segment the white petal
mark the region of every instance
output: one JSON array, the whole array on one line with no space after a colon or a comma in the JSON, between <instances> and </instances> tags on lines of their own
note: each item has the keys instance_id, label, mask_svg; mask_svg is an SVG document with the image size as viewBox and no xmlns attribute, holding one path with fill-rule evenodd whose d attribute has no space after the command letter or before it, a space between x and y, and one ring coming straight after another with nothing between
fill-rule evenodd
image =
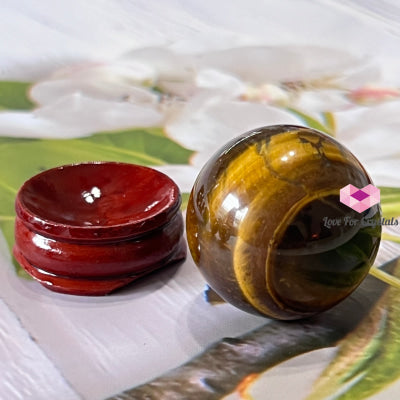
<instances>
[{"instance_id":1,"label":"white petal","mask_svg":"<svg viewBox=\"0 0 400 400\"><path fill-rule=\"evenodd\" d=\"M376 184L400 186L400 179L398 178L400 149L400 141L398 138L398 132L400 132L400 116L398 112L400 108L400 101L394 101L367 108L358 108L346 111L339 112L335 114L337 126L337 136L338 140L351 150L364 166L374 179Z\"/></svg>"},{"instance_id":2,"label":"white petal","mask_svg":"<svg viewBox=\"0 0 400 400\"><path fill-rule=\"evenodd\" d=\"M400 180L399 176L400 166L400 158L396 157L398 158L388 159L384 158L379 160L372 160L368 162L367 167L369 173L375 185L379 186L400 187Z\"/></svg>"},{"instance_id":3,"label":"white petal","mask_svg":"<svg viewBox=\"0 0 400 400\"><path fill-rule=\"evenodd\" d=\"M200 171L199 167L188 165L165 165L163 166L153 166L151 167L167 175L176 182L182 192L190 192L197 176Z\"/></svg>"},{"instance_id":4,"label":"white petal","mask_svg":"<svg viewBox=\"0 0 400 400\"><path fill-rule=\"evenodd\" d=\"M197 87L201 88L210 89L215 89L230 95L233 97L237 97L244 93L245 89L245 84L240 80L233 76L218 70L212 69L205 69L200 71L197 75L196 80Z\"/></svg>"},{"instance_id":5,"label":"white petal","mask_svg":"<svg viewBox=\"0 0 400 400\"><path fill-rule=\"evenodd\" d=\"M135 50L126 54L120 59L120 62L129 64L130 62L140 63L151 66L154 70L158 79L163 80L185 80L192 79L194 75L193 61L193 57L189 55L176 53L168 49L160 47L152 47Z\"/></svg>"},{"instance_id":6,"label":"white petal","mask_svg":"<svg viewBox=\"0 0 400 400\"><path fill-rule=\"evenodd\" d=\"M54 104L38 109L34 112L37 117L51 121L66 129L76 135L83 135L94 132L142 126L156 126L162 123L163 116L152 106L145 106L133 104L126 102L115 102L90 98L84 96L79 94L67 95Z\"/></svg>"},{"instance_id":7,"label":"white petal","mask_svg":"<svg viewBox=\"0 0 400 400\"><path fill-rule=\"evenodd\" d=\"M249 47L235 48L223 51L211 52L198 56L199 69L205 67L223 70L230 73L247 82L255 83L308 81L317 79L337 77L343 75L346 71L351 74L367 62L366 57L357 56L342 50L309 46L282 46L278 47L266 46L264 47Z\"/></svg>"},{"instance_id":8,"label":"white petal","mask_svg":"<svg viewBox=\"0 0 400 400\"><path fill-rule=\"evenodd\" d=\"M289 91L282 88L274 84L265 84L257 86L248 86L244 92L241 97L243 100L250 101L254 101L269 104L284 106L290 105L292 95Z\"/></svg>"},{"instance_id":9,"label":"white petal","mask_svg":"<svg viewBox=\"0 0 400 400\"><path fill-rule=\"evenodd\" d=\"M13 137L31 137L36 138L43 137L41 138L50 137L65 137L65 128L54 122L36 116L31 112L0 112L0 136L9 136L12 134Z\"/></svg>"},{"instance_id":10,"label":"white petal","mask_svg":"<svg viewBox=\"0 0 400 400\"><path fill-rule=\"evenodd\" d=\"M56 79L92 80L98 79L107 81L107 80L116 78L121 81L132 82L140 82L154 80L156 77L156 70L149 64L134 60L117 60L109 63L85 63L69 66L56 71L51 78Z\"/></svg>"},{"instance_id":11,"label":"white petal","mask_svg":"<svg viewBox=\"0 0 400 400\"><path fill-rule=\"evenodd\" d=\"M370 59L364 58L365 59L356 60L345 68L341 73L337 75L333 81L341 88L351 89L355 89L365 85L371 82L375 82L381 80L381 67L377 64L377 60Z\"/></svg>"},{"instance_id":12,"label":"white petal","mask_svg":"<svg viewBox=\"0 0 400 400\"><path fill-rule=\"evenodd\" d=\"M400 101L394 101L367 108L360 107L346 111L338 112L335 115L337 127L337 138L360 153L363 158L370 159L400 154L400 140L398 140L398 133L400 130L400 115L398 111L400 108Z\"/></svg>"},{"instance_id":13,"label":"white petal","mask_svg":"<svg viewBox=\"0 0 400 400\"><path fill-rule=\"evenodd\" d=\"M124 55L118 62L129 64L133 62L151 66L155 72L155 78L153 84L163 92L169 94L186 98L192 95L195 90L195 73L193 56L186 54L177 53L165 48L157 47L149 47L151 48L138 49Z\"/></svg>"},{"instance_id":14,"label":"white petal","mask_svg":"<svg viewBox=\"0 0 400 400\"><path fill-rule=\"evenodd\" d=\"M328 89L324 90L309 90L300 92L298 96L292 97L291 106L307 113L314 112L323 112L328 111L333 112L333 111L346 109L353 107L353 103L349 101L346 95L347 91Z\"/></svg>"},{"instance_id":15,"label":"white petal","mask_svg":"<svg viewBox=\"0 0 400 400\"><path fill-rule=\"evenodd\" d=\"M160 126L163 122L163 115L152 106L137 105L126 102L116 102L92 99L78 94L74 94L65 97L51 105L37 109L32 112L0 112L0 135L10 135L11 131L13 136L26 137L45 137L66 138L83 136L101 131L124 129L133 127Z\"/></svg>"},{"instance_id":16,"label":"white petal","mask_svg":"<svg viewBox=\"0 0 400 400\"><path fill-rule=\"evenodd\" d=\"M193 158L194 165L201 165L206 162L211 155L221 146L231 139L249 130L257 128L261 126L277 124L298 124L300 121L292 115L283 110L261 104L252 103L228 100L222 97L215 96L211 97L204 96L193 99L184 106L182 110L167 120L166 127L167 134L185 147L192 149L198 152Z\"/></svg>"},{"instance_id":17,"label":"white petal","mask_svg":"<svg viewBox=\"0 0 400 400\"><path fill-rule=\"evenodd\" d=\"M135 76L130 75L130 71L127 68L116 65L113 67L102 67L90 68L71 75L40 82L32 87L31 92L31 97L37 102L44 105L53 103L63 96L70 95L77 93L82 93L87 96L99 99L112 100L120 101L127 98L132 99L138 102L156 102L158 98L154 93L142 87L137 86L140 82L136 80ZM146 99L143 101L143 96L146 91ZM140 92L140 96L135 96Z\"/></svg>"}]
</instances>

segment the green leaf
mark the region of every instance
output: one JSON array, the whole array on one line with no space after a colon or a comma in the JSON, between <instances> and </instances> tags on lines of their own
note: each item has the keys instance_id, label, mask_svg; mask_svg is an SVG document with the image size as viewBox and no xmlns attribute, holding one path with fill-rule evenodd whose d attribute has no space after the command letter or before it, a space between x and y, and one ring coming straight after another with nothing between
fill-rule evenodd
<instances>
[{"instance_id":1,"label":"green leaf","mask_svg":"<svg viewBox=\"0 0 400 400\"><path fill-rule=\"evenodd\" d=\"M190 193L186 192L182 192L184 193L181 193L181 197L182 201L181 206L181 211L186 210L189 199Z\"/></svg>"},{"instance_id":2,"label":"green leaf","mask_svg":"<svg viewBox=\"0 0 400 400\"><path fill-rule=\"evenodd\" d=\"M383 232L382 235L382 240L386 240L394 242L400 244L400 236L397 236Z\"/></svg>"},{"instance_id":3,"label":"green leaf","mask_svg":"<svg viewBox=\"0 0 400 400\"><path fill-rule=\"evenodd\" d=\"M25 110L29 110L35 107L33 102L29 99L28 95L28 91L32 83L25 82L11 81L0 81L0 109Z\"/></svg>"},{"instance_id":4,"label":"green leaf","mask_svg":"<svg viewBox=\"0 0 400 400\"><path fill-rule=\"evenodd\" d=\"M400 366L398 362L400 355L400 289L389 286L384 294L373 309L350 334L341 341L338 353L331 363L314 384L312 393L305 400L322 400L328 397L343 400L361 400L369 397L385 388L400 377ZM400 261L397 260L395 268L392 273L396 275L400 275Z\"/></svg>"},{"instance_id":5,"label":"green leaf","mask_svg":"<svg viewBox=\"0 0 400 400\"><path fill-rule=\"evenodd\" d=\"M0 226L11 250L14 242L13 226L14 222L14 200L20 186L32 176L46 169L65 164L90 161L119 161L152 166L170 164L188 164L192 152L184 148L170 139L165 137L161 128L146 128L112 132L100 133L87 137L75 139L18 139L6 137L0 138L0 151L1 155L0 162Z\"/></svg>"},{"instance_id":6,"label":"green leaf","mask_svg":"<svg viewBox=\"0 0 400 400\"><path fill-rule=\"evenodd\" d=\"M382 344L382 333L385 316L381 307L375 307L371 312L361 323L356 330L351 333L343 340L335 358L314 384L312 393L305 400L321 400L334 395L341 390L343 386L356 380L363 371L363 369L379 349Z\"/></svg>"},{"instance_id":7,"label":"green leaf","mask_svg":"<svg viewBox=\"0 0 400 400\"><path fill-rule=\"evenodd\" d=\"M326 127L329 131L332 136L335 136L336 128L336 123L334 115L332 112L323 112L322 115L323 121Z\"/></svg>"},{"instance_id":8,"label":"green leaf","mask_svg":"<svg viewBox=\"0 0 400 400\"><path fill-rule=\"evenodd\" d=\"M15 216L0 216L0 228L5 238L7 243L10 247L10 252L13 242L14 244L14 224ZM11 258L16 271L17 275L23 278L31 280L31 276L22 268L20 266L14 258Z\"/></svg>"},{"instance_id":9,"label":"green leaf","mask_svg":"<svg viewBox=\"0 0 400 400\"><path fill-rule=\"evenodd\" d=\"M335 126L336 126L333 114L329 112L325 112L321 114L322 122L313 117L299 110L292 108L288 108L287 110L299 118L309 127L318 130L327 134L331 136L335 136Z\"/></svg>"},{"instance_id":10,"label":"green leaf","mask_svg":"<svg viewBox=\"0 0 400 400\"><path fill-rule=\"evenodd\" d=\"M400 216L400 188L386 187L379 187L380 191L380 199L382 210L383 216L387 219L394 218Z\"/></svg>"}]
</instances>

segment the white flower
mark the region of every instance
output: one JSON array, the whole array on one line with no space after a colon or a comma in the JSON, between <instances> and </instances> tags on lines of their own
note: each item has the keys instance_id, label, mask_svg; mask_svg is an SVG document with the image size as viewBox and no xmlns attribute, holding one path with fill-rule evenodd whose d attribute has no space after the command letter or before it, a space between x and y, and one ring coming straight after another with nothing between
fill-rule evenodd
<instances>
[{"instance_id":1,"label":"white flower","mask_svg":"<svg viewBox=\"0 0 400 400\"><path fill-rule=\"evenodd\" d=\"M392 137L394 131L398 131L399 124L396 119L399 89L379 86L379 71L373 60L341 50L309 46L291 46L281 47L265 46L261 47L244 47L190 54L179 53L170 49L154 47L132 51L107 64L85 64L62 69L46 80L37 83L31 90L31 97L39 106L31 112L0 112L0 134L6 135L12 132L16 136L41 137L70 137L86 135L99 131L116 130L134 127L163 126L168 136L197 153L191 161L196 169L200 168L217 149L232 138L251 129L271 124L305 124L304 120L289 109L295 109L315 119L325 110L337 121L337 134L340 141L349 146L382 182L394 182L394 173L383 167L382 158L396 160L399 150L397 144L384 144L384 138ZM367 103L380 104L370 109L359 106Z\"/></svg>"}]
</instances>

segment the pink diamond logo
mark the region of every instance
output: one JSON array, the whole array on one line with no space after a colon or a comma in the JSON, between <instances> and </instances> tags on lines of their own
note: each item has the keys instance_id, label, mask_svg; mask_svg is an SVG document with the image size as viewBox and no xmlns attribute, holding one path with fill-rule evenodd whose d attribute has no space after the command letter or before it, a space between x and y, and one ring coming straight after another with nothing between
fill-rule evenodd
<instances>
[{"instance_id":1,"label":"pink diamond logo","mask_svg":"<svg viewBox=\"0 0 400 400\"><path fill-rule=\"evenodd\" d=\"M360 189L350 184L340 189L340 201L344 204L358 212L361 213L376 204L380 203L380 190L376 187L370 184L361 189Z\"/></svg>"}]
</instances>

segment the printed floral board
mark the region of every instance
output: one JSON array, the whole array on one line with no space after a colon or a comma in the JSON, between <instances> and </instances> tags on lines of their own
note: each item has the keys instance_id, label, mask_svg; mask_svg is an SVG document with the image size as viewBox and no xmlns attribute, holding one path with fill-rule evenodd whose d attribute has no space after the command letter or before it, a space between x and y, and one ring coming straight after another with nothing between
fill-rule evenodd
<instances>
[{"instance_id":1,"label":"printed floral board","mask_svg":"<svg viewBox=\"0 0 400 400\"><path fill-rule=\"evenodd\" d=\"M140 48L106 63L83 62L58 69L35 81L7 80L0 81L0 227L2 233L0 267L1 300L20 322L19 329L27 333L21 342L23 358L16 360L19 371L8 373L0 397L18 398L18 381L37 359L39 389L26 398L47 399L61 393L63 399L214 399L237 400L279 399L394 399L400 395L399 336L400 290L396 277L400 277L400 189L400 152L399 127L400 87L391 67L372 53L357 53L346 48L300 44L283 46L242 44L213 50L183 51L169 46ZM186 261L148 276L111 295L103 297L69 296L48 291L29 278L10 255L14 239L14 200L18 189L25 180L38 172L59 165L96 160L124 161L153 167L173 177L181 189L184 213L192 185L202 166L220 146L241 133L257 127L282 123L312 127L336 138L359 158L379 188L384 220L382 243L373 272L350 298L331 310L311 319L292 322L279 322L248 314L213 298L189 254ZM58 376L50 382L42 381L43 376ZM24 373L24 360L30 360Z\"/></svg>"}]
</instances>

